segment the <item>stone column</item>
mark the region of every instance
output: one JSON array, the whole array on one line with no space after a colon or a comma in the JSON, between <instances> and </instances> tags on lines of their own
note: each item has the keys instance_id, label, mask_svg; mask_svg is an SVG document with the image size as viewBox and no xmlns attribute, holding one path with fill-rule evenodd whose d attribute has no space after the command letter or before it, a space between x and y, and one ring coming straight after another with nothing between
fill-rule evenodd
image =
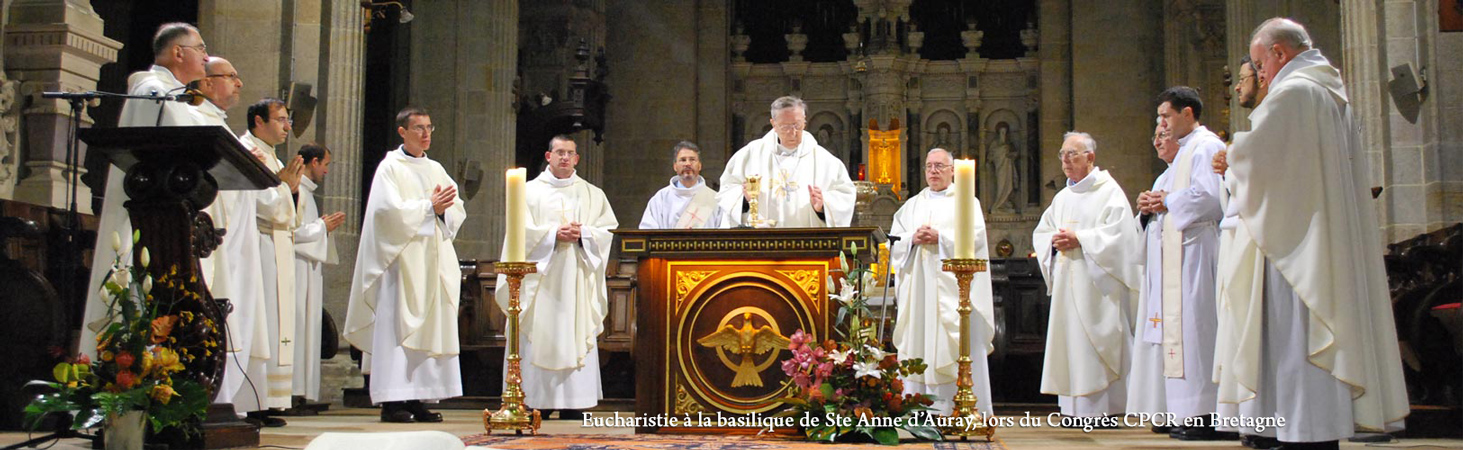
<instances>
[{"instance_id":1,"label":"stone column","mask_svg":"<svg viewBox=\"0 0 1463 450\"><path fill-rule=\"evenodd\" d=\"M229 111L228 125L235 134L242 134L247 131L246 111L248 106L265 97L282 98L281 90L287 88L293 66L292 58L286 36L291 33L295 18L292 13L297 2L286 2L282 0L265 0L242 2L230 0L200 0L199 5L199 29L211 55L228 59L236 69L244 84L239 105ZM286 150L277 148L279 158L284 159Z\"/></svg>"},{"instance_id":2,"label":"stone column","mask_svg":"<svg viewBox=\"0 0 1463 450\"><path fill-rule=\"evenodd\" d=\"M321 7L321 31L319 77L316 93L319 100L315 113L315 138L332 150L332 168L321 189L320 208L324 213L345 211L345 220L333 237L340 263L325 267L324 307L339 322L344 321L359 242L360 224L360 195L363 178L372 175L362 173L363 93L365 39L363 28L363 11L358 2L350 0L328 0ZM333 396L338 390L330 390Z\"/></svg>"},{"instance_id":3,"label":"stone column","mask_svg":"<svg viewBox=\"0 0 1463 450\"><path fill-rule=\"evenodd\" d=\"M9 79L3 71L4 53L4 47L0 44L0 199L9 199L13 198L18 169L16 138L16 130L18 121L17 90L19 83ZM9 7L13 0L0 0L0 36L3 36L8 19Z\"/></svg>"},{"instance_id":4,"label":"stone column","mask_svg":"<svg viewBox=\"0 0 1463 450\"><path fill-rule=\"evenodd\" d=\"M738 149L732 148L731 123L728 94L730 90L728 53L731 45L728 31L731 20L730 6L726 2L702 1L698 3L697 19L696 80L696 110L697 126L694 141L701 147L702 175L714 184L718 183L727 159Z\"/></svg>"},{"instance_id":5,"label":"stone column","mask_svg":"<svg viewBox=\"0 0 1463 450\"><path fill-rule=\"evenodd\" d=\"M449 2L416 2L412 11L416 18L411 24L410 97L412 103L430 109L436 130L430 156L444 166L463 189L460 195L473 197L464 204L469 218L454 242L460 259L490 260L499 258L504 229L502 188L505 170L515 165L516 117L512 108L513 86L517 63L519 2L515 1L494 1L458 0ZM464 183L474 166L482 170L480 186L474 193Z\"/></svg>"},{"instance_id":6,"label":"stone column","mask_svg":"<svg viewBox=\"0 0 1463 450\"><path fill-rule=\"evenodd\" d=\"M1039 43L1040 103L1038 110L1041 137L1038 149L1060 148L1063 133L1073 128L1072 45L1071 35L1072 17L1070 2L1058 0L1041 0L1038 5L1040 21ZM1057 158L1042 158L1041 172L1044 179L1054 179L1062 174L1060 162ZM1042 195L1043 204L1049 204L1056 191L1043 188ZM977 143L971 149L979 149L981 144Z\"/></svg>"},{"instance_id":7,"label":"stone column","mask_svg":"<svg viewBox=\"0 0 1463 450\"><path fill-rule=\"evenodd\" d=\"M104 36L102 19L95 13L88 0L15 0L8 9L9 17L4 36L5 68L9 78L21 83L18 94L23 96L44 91L83 91L96 89L101 65L114 61L121 44ZM19 149L29 173L15 188L14 198L19 201L65 209L70 203L66 148L68 143L67 133L72 112L65 101L41 99L35 94L31 101L18 103L25 108L19 121L24 123ZM90 189L78 183L75 194L78 212L91 215ZM83 113L82 126L89 126L93 120ZM0 120L8 126L15 123L8 118ZM0 182L6 169L0 165ZM16 87L7 83L0 89Z\"/></svg>"}]
</instances>

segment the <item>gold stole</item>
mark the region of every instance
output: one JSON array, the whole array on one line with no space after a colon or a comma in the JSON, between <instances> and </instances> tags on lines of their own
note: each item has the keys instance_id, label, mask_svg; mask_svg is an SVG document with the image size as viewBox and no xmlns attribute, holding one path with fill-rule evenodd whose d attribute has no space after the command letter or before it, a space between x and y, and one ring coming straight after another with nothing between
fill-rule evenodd
<instances>
[{"instance_id":1,"label":"gold stole","mask_svg":"<svg viewBox=\"0 0 1463 450\"><path fill-rule=\"evenodd\" d=\"M1163 326L1162 341L1164 356L1164 376L1171 378L1183 378L1185 374L1184 369L1184 338L1182 322L1183 292L1183 233L1175 225L1171 213L1166 213L1162 225L1161 233L1162 253L1162 320ZM1187 190L1191 182L1190 178L1192 167L1191 160L1196 148L1178 158L1174 173L1175 177L1169 191L1169 195Z\"/></svg>"}]
</instances>

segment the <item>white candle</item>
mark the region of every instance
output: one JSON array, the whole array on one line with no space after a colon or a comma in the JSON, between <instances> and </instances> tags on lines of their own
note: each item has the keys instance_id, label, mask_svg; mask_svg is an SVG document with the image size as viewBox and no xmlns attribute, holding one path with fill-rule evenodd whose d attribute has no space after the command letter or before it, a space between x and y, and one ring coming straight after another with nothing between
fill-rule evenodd
<instances>
[{"instance_id":1,"label":"white candle","mask_svg":"<svg viewBox=\"0 0 1463 450\"><path fill-rule=\"evenodd\" d=\"M964 259L975 259L974 218L974 202L975 161L966 159L955 161L954 195L956 200L955 245L955 258Z\"/></svg>"},{"instance_id":2,"label":"white candle","mask_svg":"<svg viewBox=\"0 0 1463 450\"><path fill-rule=\"evenodd\" d=\"M504 245L506 249L505 262L524 262L526 250L525 243L525 218L527 211L525 192L526 168L514 168L506 171L506 197L505 206L507 219Z\"/></svg>"}]
</instances>

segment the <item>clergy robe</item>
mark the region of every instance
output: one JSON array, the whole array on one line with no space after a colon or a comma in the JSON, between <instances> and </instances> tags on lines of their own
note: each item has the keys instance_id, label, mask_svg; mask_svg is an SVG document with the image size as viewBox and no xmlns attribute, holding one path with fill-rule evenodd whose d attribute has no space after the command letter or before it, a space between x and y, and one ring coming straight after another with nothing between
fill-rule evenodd
<instances>
[{"instance_id":1,"label":"clergy robe","mask_svg":"<svg viewBox=\"0 0 1463 450\"><path fill-rule=\"evenodd\" d=\"M457 187L441 165L425 156L413 157L400 147L388 153L376 170L364 218L344 331L346 340L367 354L361 369L371 374L370 392L373 403L413 400L438 400L462 395L457 323L462 275L453 242L466 216L460 197L441 215L436 215L430 199L435 187Z\"/></svg>"},{"instance_id":2,"label":"clergy robe","mask_svg":"<svg viewBox=\"0 0 1463 450\"><path fill-rule=\"evenodd\" d=\"M719 228L719 212L716 202L717 192L706 185L705 179L698 176L698 184L689 188L681 186L679 177L672 177L669 185L656 193L648 203L638 229L656 229Z\"/></svg>"},{"instance_id":3,"label":"clergy robe","mask_svg":"<svg viewBox=\"0 0 1463 450\"><path fill-rule=\"evenodd\" d=\"M114 165L110 165L98 227L89 280L84 290L87 296L79 342L79 351L94 358L96 354L96 334L106 323L109 299L100 296L99 291L104 279L112 268L118 255L110 244L113 232L123 239L124 264L132 264L130 237L133 231L129 213L123 204L129 199L121 186L126 173ZM119 127L187 126L205 125L204 119L194 106L179 102L161 102L130 99L125 101L118 124ZM128 77L128 95L158 95L175 93L186 86L165 67L154 65L148 70L134 73Z\"/></svg>"},{"instance_id":4,"label":"clergy robe","mask_svg":"<svg viewBox=\"0 0 1463 450\"><path fill-rule=\"evenodd\" d=\"M301 177L296 213L300 224L294 231L295 309L295 338L298 342L294 347L293 394L311 400L318 400L321 376L321 347L323 312L323 264L337 264L334 242L321 217L314 196L319 187L307 177Z\"/></svg>"},{"instance_id":5,"label":"clergy robe","mask_svg":"<svg viewBox=\"0 0 1463 450\"><path fill-rule=\"evenodd\" d=\"M890 266L896 269L897 317L892 339L901 359L922 358L929 368L924 374L912 374L904 380L905 392L929 394L936 397L935 407L943 415L952 411L958 372L960 325L958 286L954 273L942 271L942 260L955 257L955 207L954 188L936 192L927 188L906 202L895 214L890 234L902 239L890 246ZM968 339L972 350L971 363L977 406L983 414L993 414L987 355L993 350L994 324L993 295L990 272L977 272L971 283L970 300L973 308ZM976 199L973 210L975 228L972 232L977 259L989 259L986 231L980 203ZM923 225L929 225L939 232L939 244L913 245L913 235Z\"/></svg>"},{"instance_id":6,"label":"clergy robe","mask_svg":"<svg viewBox=\"0 0 1463 450\"><path fill-rule=\"evenodd\" d=\"M1220 311L1234 326L1230 340L1219 342L1221 401L1240 404L1242 414L1248 404L1257 403L1253 414L1284 416L1288 424L1276 430L1280 441L1305 442L1345 439L1356 429L1373 432L1398 430L1409 411L1387 281L1381 255L1382 241L1365 180L1371 175L1340 74L1318 50L1307 50L1281 68L1270 85L1268 97L1250 115L1254 130L1237 134L1230 156L1229 182L1240 221L1234 240L1235 250L1225 268L1229 303Z\"/></svg>"},{"instance_id":7,"label":"clergy robe","mask_svg":"<svg viewBox=\"0 0 1463 450\"><path fill-rule=\"evenodd\" d=\"M225 319L229 348L222 381L216 402L235 404L235 411L240 414L261 409L261 401L266 393L264 384L268 377L267 362L271 355L265 322L261 319L266 314L262 296L263 284L256 219L256 198L258 191L220 190L214 203L206 210L212 216L215 228L223 228L225 232L223 244L201 262L213 297L229 299L234 311ZM207 124L227 127L225 112L210 103L204 103L197 108ZM254 381L254 388L249 387L246 378Z\"/></svg>"},{"instance_id":8,"label":"clergy robe","mask_svg":"<svg viewBox=\"0 0 1463 450\"><path fill-rule=\"evenodd\" d=\"M538 177L525 185L528 214L525 236L526 260L536 264L537 272L523 277L520 294L520 321L522 386L527 406L540 409L583 409L593 407L603 397L597 350L597 337L602 332L607 310L607 293L605 280L613 238L611 231L619 225L604 192L576 175L561 180L545 169ZM577 242L561 242L556 239L558 227L571 222L581 223L581 239ZM499 275L495 297L497 304L505 311L509 308L510 295L506 275Z\"/></svg>"},{"instance_id":9,"label":"clergy robe","mask_svg":"<svg viewBox=\"0 0 1463 450\"><path fill-rule=\"evenodd\" d=\"M1155 182L1151 190L1168 192L1164 200L1167 212L1153 215L1145 226L1143 237L1146 264L1138 310L1129 383L1128 411L1136 413L1170 412L1180 419L1215 413L1217 385L1211 381L1217 327L1214 280L1217 261L1218 233L1217 222L1222 216L1219 200L1221 183L1211 166L1213 155L1224 147L1223 141L1201 125L1179 140L1180 148L1174 160ZM1167 310L1164 300L1163 231L1166 219L1180 235L1172 238L1181 243L1181 301L1176 301L1179 311ZM1180 165L1187 164L1187 189L1175 190ZM1178 321L1180 330L1166 330L1181 335L1165 338L1165 324ZM1175 357L1175 367L1165 367L1165 356ZM1170 369L1180 369L1183 376L1167 376Z\"/></svg>"},{"instance_id":10,"label":"clergy robe","mask_svg":"<svg viewBox=\"0 0 1463 450\"><path fill-rule=\"evenodd\" d=\"M258 192L256 196L261 272L263 276L263 302L266 308L264 321L267 326L272 356L268 364L266 408L291 408L293 372L293 356L295 352L295 319L294 255L292 235L296 222L293 195L288 184L282 182L275 186ZM277 158L274 147L249 132L241 137L248 147L264 154L264 163L270 171L279 172L285 165Z\"/></svg>"},{"instance_id":11,"label":"clergy robe","mask_svg":"<svg viewBox=\"0 0 1463 450\"><path fill-rule=\"evenodd\" d=\"M848 227L852 221L855 203L855 188L842 161L818 144L812 134L805 131L797 149L783 149L774 130L749 143L732 156L722 174L717 200L720 210L722 227L731 228L744 225L748 211L744 209L743 185L749 175L760 175L759 214L761 218L775 220L774 227ZM812 207L808 185L821 187L824 203L824 216L820 219Z\"/></svg>"},{"instance_id":12,"label":"clergy robe","mask_svg":"<svg viewBox=\"0 0 1463 450\"><path fill-rule=\"evenodd\" d=\"M1126 377L1128 372L1134 311L1141 281L1142 261L1136 249L1140 247L1138 228L1125 193L1107 171L1095 168L1083 181L1071 183L1056 195L1033 232L1033 243L1040 268L1052 300L1041 386L1043 394L1058 395L1062 414L1072 416L1120 415L1126 410ZM1052 237L1062 229L1074 232L1081 247L1059 252L1051 245Z\"/></svg>"}]
</instances>

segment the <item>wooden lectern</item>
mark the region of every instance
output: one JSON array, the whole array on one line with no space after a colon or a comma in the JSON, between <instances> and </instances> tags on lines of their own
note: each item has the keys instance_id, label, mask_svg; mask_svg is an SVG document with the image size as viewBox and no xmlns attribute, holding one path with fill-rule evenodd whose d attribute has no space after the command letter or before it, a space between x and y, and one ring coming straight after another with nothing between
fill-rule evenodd
<instances>
[{"instance_id":1,"label":"wooden lectern","mask_svg":"<svg viewBox=\"0 0 1463 450\"><path fill-rule=\"evenodd\" d=\"M800 329L820 341L833 337L837 306L829 301L826 283L831 271L839 267L838 253L857 247L860 256L868 258L874 228L807 228L799 229L645 230L615 230L621 258L638 259L635 350L637 372L636 413L642 417L666 416L709 420L710 427L637 426L638 433L671 432L745 432L747 427L727 426L716 417L770 416L786 408L778 400L786 395L785 376L779 362L788 358L787 339Z\"/></svg>"},{"instance_id":2,"label":"wooden lectern","mask_svg":"<svg viewBox=\"0 0 1463 450\"><path fill-rule=\"evenodd\" d=\"M256 190L278 185L282 181L261 162L254 158L227 129L217 126L90 128L79 131L81 140L90 146L104 151L111 161L127 174L122 184L129 199L126 203L133 227L141 232L140 245L148 248L153 260L148 270L156 280L175 266L182 280L197 279L188 289L201 294L201 301L192 304L180 305L180 309L194 312L221 324L231 308L227 299L215 299L209 294L198 260L208 255L222 243L224 230L215 228L212 218L201 210L213 202L219 190ZM210 408L202 442L188 442L178 448L221 448L259 445L258 429L238 420L231 405L215 405ZM214 352L211 357L198 358L184 370L207 388L211 397L217 395L227 355L223 352ZM180 332L178 338L204 339L203 335ZM211 336L226 348L225 335Z\"/></svg>"}]
</instances>

